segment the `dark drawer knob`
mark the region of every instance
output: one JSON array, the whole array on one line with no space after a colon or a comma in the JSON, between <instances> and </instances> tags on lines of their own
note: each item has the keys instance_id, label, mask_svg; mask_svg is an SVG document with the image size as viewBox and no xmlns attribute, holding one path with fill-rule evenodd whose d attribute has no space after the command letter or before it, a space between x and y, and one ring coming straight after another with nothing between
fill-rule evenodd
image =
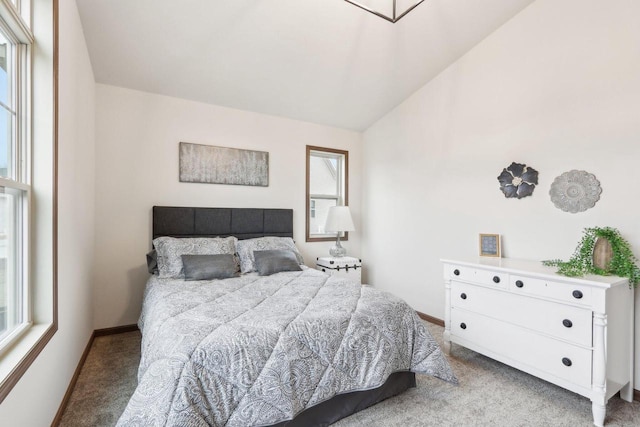
<instances>
[{"instance_id":1,"label":"dark drawer knob","mask_svg":"<svg viewBox=\"0 0 640 427\"><path fill-rule=\"evenodd\" d=\"M522 288L524 285L524 284L521 280L517 280L515 283L518 288Z\"/></svg>"},{"instance_id":2,"label":"dark drawer knob","mask_svg":"<svg viewBox=\"0 0 640 427\"><path fill-rule=\"evenodd\" d=\"M461 299L466 300L467 298L467 297L466 293L462 293L460 296Z\"/></svg>"},{"instance_id":3,"label":"dark drawer knob","mask_svg":"<svg viewBox=\"0 0 640 427\"><path fill-rule=\"evenodd\" d=\"M454 273L454 275L458 276L460 275L460 271L457 269L455 269L453 273Z\"/></svg>"},{"instance_id":4,"label":"dark drawer knob","mask_svg":"<svg viewBox=\"0 0 640 427\"><path fill-rule=\"evenodd\" d=\"M498 283L500 282L500 277L496 276L493 277L493 282Z\"/></svg>"},{"instance_id":5,"label":"dark drawer knob","mask_svg":"<svg viewBox=\"0 0 640 427\"><path fill-rule=\"evenodd\" d=\"M572 361L568 358L566 358L566 357L562 359L562 362L565 366L570 367L572 365Z\"/></svg>"},{"instance_id":6,"label":"dark drawer knob","mask_svg":"<svg viewBox=\"0 0 640 427\"><path fill-rule=\"evenodd\" d=\"M573 297L577 299L581 299L583 297L583 293L581 291L577 290L576 290L572 292Z\"/></svg>"},{"instance_id":7,"label":"dark drawer knob","mask_svg":"<svg viewBox=\"0 0 640 427\"><path fill-rule=\"evenodd\" d=\"M465 323L461 323L460 326L460 328L464 330L464 329L468 328L467 327Z\"/></svg>"},{"instance_id":8,"label":"dark drawer knob","mask_svg":"<svg viewBox=\"0 0 640 427\"><path fill-rule=\"evenodd\" d=\"M568 319L564 319L563 322L562 322L565 327L570 328L573 326L572 321Z\"/></svg>"}]
</instances>

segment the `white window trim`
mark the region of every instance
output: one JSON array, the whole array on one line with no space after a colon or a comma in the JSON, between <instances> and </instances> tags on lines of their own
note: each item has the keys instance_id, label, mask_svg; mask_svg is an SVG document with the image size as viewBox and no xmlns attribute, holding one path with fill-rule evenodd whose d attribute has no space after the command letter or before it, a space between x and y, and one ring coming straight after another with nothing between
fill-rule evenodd
<instances>
[{"instance_id":1,"label":"white window trim","mask_svg":"<svg viewBox=\"0 0 640 427\"><path fill-rule=\"evenodd\" d=\"M22 205L20 209L21 223L27 225L22 228L18 250L21 254L20 256L23 262L21 262L22 270L16 273L21 276L20 281L25 284L22 290L23 293L21 310L24 314L24 322L16 328L2 340L2 347L0 347L0 356L9 351L12 347L28 330L33 325L32 308L30 303L32 291L30 284L30 255L30 225L29 227L30 220L31 188L29 185L0 177L0 188L4 187L17 189L25 192L26 196L22 200Z\"/></svg>"},{"instance_id":2,"label":"white window trim","mask_svg":"<svg viewBox=\"0 0 640 427\"><path fill-rule=\"evenodd\" d=\"M30 209L31 202L30 171L28 167L31 143L28 130L31 126L31 104L30 100L31 68L31 46L35 40L32 32L25 24L18 11L9 0L0 0L0 28L7 39L13 44L10 63L14 65L11 86L15 89L11 94L13 108L8 108L15 116L14 122L17 126L12 126L14 148L15 152L11 159L11 178L0 178L0 187L16 189L25 192L26 196L20 199L22 203L19 210L20 220L19 238L16 249L20 261L21 271L16 271L16 279L21 283L22 305L19 309L22 313L22 323L0 342L0 356L8 350L25 332L32 324L30 275L29 274L30 258L29 241L31 224Z\"/></svg>"},{"instance_id":3,"label":"white window trim","mask_svg":"<svg viewBox=\"0 0 640 427\"><path fill-rule=\"evenodd\" d=\"M27 116L30 121L23 120L23 126L15 130L32 143L22 145L26 151L21 154L22 164L16 165L16 178L24 179L24 185L31 186L38 191L40 203L34 208L32 201L34 190L29 190L27 197L31 210L25 209L23 214L27 216L30 231L23 248L31 255L24 264L27 273L32 273L28 289L34 294L37 289L38 300L26 298L31 322L15 333L16 337L13 344L0 357L0 404L4 400L58 330L57 283L57 133L58 117L57 113L58 95L58 0L17 0L16 5L28 7L18 12L9 0L0 0L0 10L8 11L9 16L23 16L23 23L10 25L0 18L0 24L14 31L17 42L26 43L25 62L16 65L25 69L31 69L29 61L33 63L33 75L19 77L27 79L22 110L15 113ZM38 112L33 110L32 93L38 93ZM40 54L35 57L31 46L37 36L38 42L37 48ZM30 261L37 255L39 260L37 267ZM37 153L32 150L33 145L39 147ZM33 128L33 123L38 123L38 128ZM40 165L34 170L34 164Z\"/></svg>"},{"instance_id":4,"label":"white window trim","mask_svg":"<svg viewBox=\"0 0 640 427\"><path fill-rule=\"evenodd\" d=\"M12 34L16 36L16 38L13 42L22 44L33 45L35 41L33 33L25 23L23 19L11 2L7 0L0 0L0 24L7 34ZM12 19L8 22L1 18L4 16L10 16Z\"/></svg>"}]
</instances>

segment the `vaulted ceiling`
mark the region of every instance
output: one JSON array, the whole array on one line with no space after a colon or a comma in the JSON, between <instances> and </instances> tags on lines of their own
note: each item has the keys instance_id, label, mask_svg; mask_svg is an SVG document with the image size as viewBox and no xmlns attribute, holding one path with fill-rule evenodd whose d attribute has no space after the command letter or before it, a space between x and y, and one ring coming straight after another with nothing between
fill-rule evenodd
<instances>
[{"instance_id":1,"label":"vaulted ceiling","mask_svg":"<svg viewBox=\"0 0 640 427\"><path fill-rule=\"evenodd\" d=\"M354 130L364 130L528 5L535 0L427 0L394 25L341 0L77 0L96 81L101 83ZM383 0L361 0L375 6Z\"/></svg>"}]
</instances>

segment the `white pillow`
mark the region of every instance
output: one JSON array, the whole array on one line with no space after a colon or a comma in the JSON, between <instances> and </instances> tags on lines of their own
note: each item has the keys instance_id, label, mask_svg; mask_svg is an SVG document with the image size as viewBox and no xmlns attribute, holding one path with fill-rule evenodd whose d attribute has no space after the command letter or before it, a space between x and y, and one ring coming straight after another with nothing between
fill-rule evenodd
<instances>
[{"instance_id":1,"label":"white pillow","mask_svg":"<svg viewBox=\"0 0 640 427\"><path fill-rule=\"evenodd\" d=\"M236 241L237 252L240 259L240 266L242 274L256 271L254 253L254 251L275 250L289 250L293 251L299 264L303 264L304 262L303 258L296 246L292 238L286 237L278 237L271 236L267 237L263 237Z\"/></svg>"},{"instance_id":2,"label":"white pillow","mask_svg":"<svg viewBox=\"0 0 640 427\"><path fill-rule=\"evenodd\" d=\"M157 253L157 261L160 278L184 278L182 255L204 255L227 254L235 255L237 238L233 237L197 238L176 238L164 236L154 239L153 244Z\"/></svg>"}]
</instances>

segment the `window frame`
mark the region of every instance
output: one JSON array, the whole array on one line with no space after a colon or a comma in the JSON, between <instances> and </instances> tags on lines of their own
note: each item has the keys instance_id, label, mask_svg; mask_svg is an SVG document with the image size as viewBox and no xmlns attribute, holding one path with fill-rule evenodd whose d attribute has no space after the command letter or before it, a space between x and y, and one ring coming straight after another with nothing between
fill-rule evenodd
<instances>
[{"instance_id":1,"label":"window frame","mask_svg":"<svg viewBox=\"0 0 640 427\"><path fill-rule=\"evenodd\" d=\"M14 3L0 0L0 30L11 46L6 52L10 58L6 63L11 65L7 69L10 92L8 105L0 108L11 113L11 134L10 138L11 154L7 159L7 177L0 177L0 188L4 193L6 189L12 189L22 194L16 202L20 204L15 213L15 232L19 237L15 247L16 278L19 282L15 293L20 295L19 303L6 312L16 311L20 313L20 322L14 329L9 331L0 341L0 355L6 352L32 325L30 270L30 248L29 241L30 233L31 179L29 170L31 141L28 130L31 126L31 103L30 96L32 61L32 46L34 42L34 36L23 20L18 9L23 2Z\"/></svg>"},{"instance_id":2,"label":"window frame","mask_svg":"<svg viewBox=\"0 0 640 427\"><path fill-rule=\"evenodd\" d=\"M343 182L344 194L338 193L336 205L341 206L348 206L349 202L349 152L345 150L307 145L306 148L306 188L305 199L306 203L305 214L306 230L305 234L306 242L327 242L336 240L336 233L326 233L320 236L316 234L311 234L310 226L311 224L311 198L328 198L323 195L313 195L310 191L311 178L310 173L311 160L312 152L321 152L340 155L343 155L343 175L341 179ZM340 237L342 241L348 241L348 232L343 232ZM329 197L332 199L335 197Z\"/></svg>"},{"instance_id":3,"label":"window frame","mask_svg":"<svg viewBox=\"0 0 640 427\"><path fill-rule=\"evenodd\" d=\"M30 247L29 243L30 235L30 210L31 188L27 185L0 178L0 191L4 193L7 188L15 190L24 194L15 201L21 205L14 211L18 215L12 219L16 223L21 225L15 234L19 234L15 245L16 255L19 261L16 262L18 268L15 273L21 283L20 287L21 297L19 306L13 308L13 310L19 310L22 314L22 322L2 339L0 349L0 357L4 353L32 326L33 322L31 304L30 267L30 259L29 255Z\"/></svg>"},{"instance_id":4,"label":"window frame","mask_svg":"<svg viewBox=\"0 0 640 427\"><path fill-rule=\"evenodd\" d=\"M0 404L5 399L58 330L57 242L58 148L58 119L59 9L58 0L48 2L28 0L0 0L0 24L5 34L15 39L16 52L21 61L16 62L17 86L21 90L22 99L15 104L19 124L14 131L22 142L18 146L21 150L15 156L14 172L6 179L0 177L0 182L9 183L8 187L25 189L27 194L22 196L23 236L20 250L25 258L22 267L26 283L22 290L26 293L23 302L27 322L15 335L10 345L4 345L0 353ZM36 269L32 258L40 258L47 269ZM35 110L33 96L37 96L39 109ZM34 49L51 55L35 55ZM38 24L37 31L32 31L34 21ZM39 209L33 202L42 199ZM33 165L43 165L39 173ZM35 45L36 32L39 43ZM35 191L41 195L36 197Z\"/></svg>"}]
</instances>

